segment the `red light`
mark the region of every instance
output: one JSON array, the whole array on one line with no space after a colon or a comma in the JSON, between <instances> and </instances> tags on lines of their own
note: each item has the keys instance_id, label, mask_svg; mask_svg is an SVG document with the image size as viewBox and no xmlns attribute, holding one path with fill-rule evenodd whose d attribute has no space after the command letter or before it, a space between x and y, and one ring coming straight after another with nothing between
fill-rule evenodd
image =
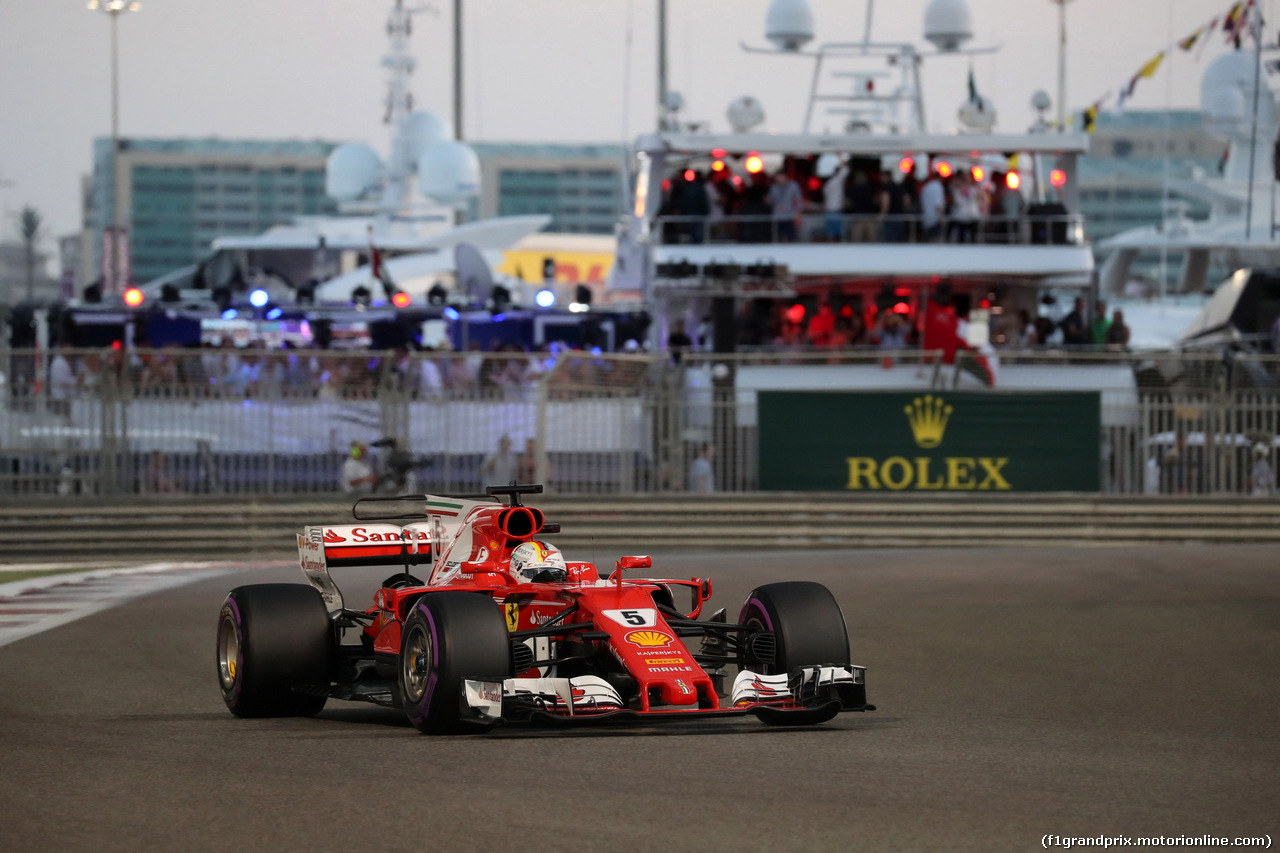
<instances>
[{"instance_id":1,"label":"red light","mask_svg":"<svg viewBox=\"0 0 1280 853\"><path fill-rule=\"evenodd\" d=\"M670 190L671 184L670 180L665 180L665 178L662 182L662 190L665 192Z\"/></svg>"},{"instance_id":2,"label":"red light","mask_svg":"<svg viewBox=\"0 0 1280 853\"><path fill-rule=\"evenodd\" d=\"M114 351L118 351L122 350L123 346L122 341L118 340L114 340L111 345L111 349Z\"/></svg>"},{"instance_id":3,"label":"red light","mask_svg":"<svg viewBox=\"0 0 1280 853\"><path fill-rule=\"evenodd\" d=\"M719 159L725 157L727 152L723 149L717 148L711 151L711 155L715 158Z\"/></svg>"},{"instance_id":4,"label":"red light","mask_svg":"<svg viewBox=\"0 0 1280 853\"><path fill-rule=\"evenodd\" d=\"M758 153L752 152L747 157L744 162L744 166L749 173L756 174L763 171L764 165L761 157Z\"/></svg>"},{"instance_id":5,"label":"red light","mask_svg":"<svg viewBox=\"0 0 1280 853\"><path fill-rule=\"evenodd\" d=\"M739 176L735 174L732 178L732 181L735 186L742 186L744 180Z\"/></svg>"},{"instance_id":6,"label":"red light","mask_svg":"<svg viewBox=\"0 0 1280 853\"><path fill-rule=\"evenodd\" d=\"M695 172L691 169L687 169L684 173L684 179L688 182L692 182L696 176Z\"/></svg>"},{"instance_id":7,"label":"red light","mask_svg":"<svg viewBox=\"0 0 1280 853\"><path fill-rule=\"evenodd\" d=\"M899 171L904 174L909 174L914 170L915 162L913 158L909 156L905 156L900 159L898 166Z\"/></svg>"},{"instance_id":8,"label":"red light","mask_svg":"<svg viewBox=\"0 0 1280 853\"><path fill-rule=\"evenodd\" d=\"M976 182L982 182L986 176L985 169L980 166L974 166L971 170L972 179Z\"/></svg>"},{"instance_id":9,"label":"red light","mask_svg":"<svg viewBox=\"0 0 1280 853\"><path fill-rule=\"evenodd\" d=\"M948 178L952 175L954 170L950 163L944 160L945 161L938 161L935 165L935 169L938 175L944 178Z\"/></svg>"},{"instance_id":10,"label":"red light","mask_svg":"<svg viewBox=\"0 0 1280 853\"><path fill-rule=\"evenodd\" d=\"M851 305L845 304L840 310L840 316L844 318L852 318L854 313L853 309Z\"/></svg>"},{"instance_id":11,"label":"red light","mask_svg":"<svg viewBox=\"0 0 1280 853\"><path fill-rule=\"evenodd\" d=\"M1061 187L1065 184L1067 179L1064 171L1060 169L1053 169L1050 174L1050 183L1055 187Z\"/></svg>"},{"instance_id":12,"label":"red light","mask_svg":"<svg viewBox=\"0 0 1280 853\"><path fill-rule=\"evenodd\" d=\"M1018 190L1021 184L1021 178L1017 171L1011 171L1006 176L1005 182L1007 187L1012 190Z\"/></svg>"},{"instance_id":13,"label":"red light","mask_svg":"<svg viewBox=\"0 0 1280 853\"><path fill-rule=\"evenodd\" d=\"M898 297L909 297L911 294L911 290L905 287L897 287L894 291L894 295Z\"/></svg>"},{"instance_id":14,"label":"red light","mask_svg":"<svg viewBox=\"0 0 1280 853\"><path fill-rule=\"evenodd\" d=\"M979 307L982 309L989 309L991 304L989 299L984 298L980 300Z\"/></svg>"},{"instance_id":15,"label":"red light","mask_svg":"<svg viewBox=\"0 0 1280 853\"><path fill-rule=\"evenodd\" d=\"M815 191L821 188L822 184L821 180L816 176L811 176L808 182L808 187L810 191Z\"/></svg>"},{"instance_id":16,"label":"red light","mask_svg":"<svg viewBox=\"0 0 1280 853\"><path fill-rule=\"evenodd\" d=\"M805 307L799 303L795 303L786 312L786 318L790 323L797 324L801 323L804 319L806 312Z\"/></svg>"},{"instance_id":17,"label":"red light","mask_svg":"<svg viewBox=\"0 0 1280 853\"><path fill-rule=\"evenodd\" d=\"M406 308L412 303L412 297L408 293L401 291L394 294L391 300L393 305L398 308Z\"/></svg>"},{"instance_id":18,"label":"red light","mask_svg":"<svg viewBox=\"0 0 1280 853\"><path fill-rule=\"evenodd\" d=\"M717 172L722 172L725 168L725 163L721 160L718 159L713 162L711 167L712 171Z\"/></svg>"},{"instance_id":19,"label":"red light","mask_svg":"<svg viewBox=\"0 0 1280 853\"><path fill-rule=\"evenodd\" d=\"M893 312L897 314L909 314L910 308L906 302L899 302L893 306Z\"/></svg>"},{"instance_id":20,"label":"red light","mask_svg":"<svg viewBox=\"0 0 1280 853\"><path fill-rule=\"evenodd\" d=\"M124 292L123 299L127 306L136 308L142 304L145 298L143 293L139 288L131 287Z\"/></svg>"}]
</instances>

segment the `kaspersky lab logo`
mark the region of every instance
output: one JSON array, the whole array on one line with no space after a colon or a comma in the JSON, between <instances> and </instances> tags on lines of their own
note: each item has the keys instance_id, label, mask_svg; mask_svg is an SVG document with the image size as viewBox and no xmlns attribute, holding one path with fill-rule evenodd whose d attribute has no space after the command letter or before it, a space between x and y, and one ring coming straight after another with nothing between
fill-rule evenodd
<instances>
[{"instance_id":1,"label":"kaspersky lab logo","mask_svg":"<svg viewBox=\"0 0 1280 853\"><path fill-rule=\"evenodd\" d=\"M854 490L1008 490L1012 488L1002 471L1009 461L1009 457L987 457L949 456L941 458L922 456L913 457L894 456L881 460L870 457L847 457L849 477L846 489ZM948 423L955 408L941 398L928 394L916 398L903 409L916 446L926 450L938 447L943 443Z\"/></svg>"}]
</instances>

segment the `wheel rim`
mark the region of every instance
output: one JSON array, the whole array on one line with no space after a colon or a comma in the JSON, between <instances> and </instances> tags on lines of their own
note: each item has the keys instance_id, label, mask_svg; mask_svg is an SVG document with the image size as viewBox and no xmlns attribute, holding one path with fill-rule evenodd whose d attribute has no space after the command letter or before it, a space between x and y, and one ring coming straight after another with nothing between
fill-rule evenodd
<instances>
[{"instance_id":1,"label":"wheel rim","mask_svg":"<svg viewBox=\"0 0 1280 853\"><path fill-rule=\"evenodd\" d=\"M406 698L415 703L421 700L425 692L430 671L431 640L421 625L412 625L405 640L401 659L402 677Z\"/></svg>"},{"instance_id":2,"label":"wheel rim","mask_svg":"<svg viewBox=\"0 0 1280 853\"><path fill-rule=\"evenodd\" d=\"M239 665L240 645L238 633L235 623L230 614L225 614L221 622L219 631L218 654L219 674L222 685L225 690L231 690L234 686L239 673Z\"/></svg>"}]
</instances>

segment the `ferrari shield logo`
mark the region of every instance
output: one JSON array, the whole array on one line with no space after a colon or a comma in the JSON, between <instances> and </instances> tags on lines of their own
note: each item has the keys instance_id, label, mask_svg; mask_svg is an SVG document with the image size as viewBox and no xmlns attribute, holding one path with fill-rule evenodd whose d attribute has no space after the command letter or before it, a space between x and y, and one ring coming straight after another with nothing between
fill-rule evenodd
<instances>
[{"instance_id":1,"label":"ferrari shield logo","mask_svg":"<svg viewBox=\"0 0 1280 853\"><path fill-rule=\"evenodd\" d=\"M517 630L519 618L519 606L518 602L505 602L504 607L506 622L509 632L513 632Z\"/></svg>"}]
</instances>

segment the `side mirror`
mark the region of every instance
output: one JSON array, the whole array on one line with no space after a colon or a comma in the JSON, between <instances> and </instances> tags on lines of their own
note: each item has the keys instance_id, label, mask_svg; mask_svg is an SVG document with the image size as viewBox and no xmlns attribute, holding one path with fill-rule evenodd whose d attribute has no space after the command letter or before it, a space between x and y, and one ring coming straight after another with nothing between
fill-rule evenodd
<instances>
[{"instance_id":1,"label":"side mirror","mask_svg":"<svg viewBox=\"0 0 1280 853\"><path fill-rule=\"evenodd\" d=\"M652 567L652 560L651 556L646 555L644 556L626 556L619 558L617 565L618 569L622 570L633 569L647 569Z\"/></svg>"}]
</instances>

